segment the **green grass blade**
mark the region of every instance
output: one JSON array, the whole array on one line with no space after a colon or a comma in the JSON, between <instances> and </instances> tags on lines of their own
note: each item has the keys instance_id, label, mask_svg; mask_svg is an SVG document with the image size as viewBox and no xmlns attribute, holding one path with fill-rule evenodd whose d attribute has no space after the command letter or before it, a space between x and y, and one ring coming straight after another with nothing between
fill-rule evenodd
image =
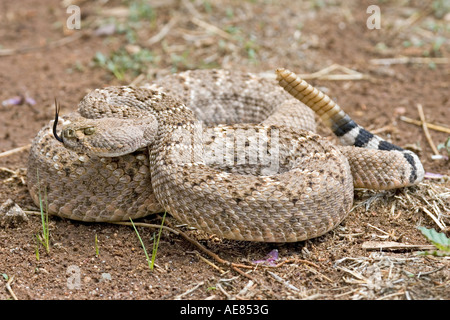
<instances>
[{"instance_id":1,"label":"green grass blade","mask_svg":"<svg viewBox=\"0 0 450 320\"><path fill-rule=\"evenodd\" d=\"M95 234L95 249L96 255L98 258L99 254L98 239L97 234Z\"/></svg>"},{"instance_id":2,"label":"green grass blade","mask_svg":"<svg viewBox=\"0 0 450 320\"><path fill-rule=\"evenodd\" d=\"M140 242L145 254L148 264L149 268L152 270L153 270L153 266L151 265L151 261L149 257L146 249L144 244L134 223L130 217L130 219L131 223Z\"/></svg>"},{"instance_id":3,"label":"green grass blade","mask_svg":"<svg viewBox=\"0 0 450 320\"><path fill-rule=\"evenodd\" d=\"M38 235L36 233L35 237L36 235L36 246L35 251L36 259L38 262L40 257L39 254L39 244L40 240Z\"/></svg>"},{"instance_id":4,"label":"green grass blade","mask_svg":"<svg viewBox=\"0 0 450 320\"><path fill-rule=\"evenodd\" d=\"M47 195L47 191L46 187L44 190L45 208L45 214L44 211L43 200L42 198L40 182L38 168L37 171L37 176L38 192L39 204L40 206L41 220L43 236L43 241L39 236L38 238L45 248L47 253L49 252L49 238L48 219L48 206Z\"/></svg>"},{"instance_id":5,"label":"green grass blade","mask_svg":"<svg viewBox=\"0 0 450 320\"><path fill-rule=\"evenodd\" d=\"M166 215L166 212L165 212L162 219L161 226L159 229L158 236L155 242L154 243L152 253L151 265L151 269L153 269L154 263L156 259L157 250L158 248L161 235L162 231Z\"/></svg>"}]
</instances>

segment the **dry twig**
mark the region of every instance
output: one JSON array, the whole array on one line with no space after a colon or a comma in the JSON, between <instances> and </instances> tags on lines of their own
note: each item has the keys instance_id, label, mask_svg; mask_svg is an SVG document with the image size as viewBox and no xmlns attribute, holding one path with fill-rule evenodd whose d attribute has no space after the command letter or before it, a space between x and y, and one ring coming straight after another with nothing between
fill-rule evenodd
<instances>
[{"instance_id":1,"label":"dry twig","mask_svg":"<svg viewBox=\"0 0 450 320\"><path fill-rule=\"evenodd\" d=\"M434 130L450 134L450 128L443 126L430 123L425 123L426 127L427 127ZM419 126L423 126L423 125L422 121L415 120L407 117L405 116L401 116L400 119L402 121Z\"/></svg>"},{"instance_id":2,"label":"dry twig","mask_svg":"<svg viewBox=\"0 0 450 320\"><path fill-rule=\"evenodd\" d=\"M422 123L422 127L425 135L429 144L431 147L435 155L439 155L440 154L432 140L432 139L429 133L428 128L426 123L422 105L421 104L417 104L417 107L420 118Z\"/></svg>"},{"instance_id":3,"label":"dry twig","mask_svg":"<svg viewBox=\"0 0 450 320\"><path fill-rule=\"evenodd\" d=\"M284 280L284 279L272 272L267 270L267 273L271 276L276 280L281 283L288 288L294 291L298 292L302 291L300 289L296 287L289 283L289 281Z\"/></svg>"},{"instance_id":4,"label":"dry twig","mask_svg":"<svg viewBox=\"0 0 450 320\"><path fill-rule=\"evenodd\" d=\"M440 58L418 57L399 57L397 58L372 59L371 58L370 63L377 65L382 65L403 64L408 64L412 63L419 64L426 64L430 63L441 64L445 64L450 63L450 59L446 58Z\"/></svg>"},{"instance_id":5,"label":"dry twig","mask_svg":"<svg viewBox=\"0 0 450 320\"><path fill-rule=\"evenodd\" d=\"M14 275L10 277L6 284L6 288L7 290L13 298L14 300L18 300L18 299L11 287L11 285L14 279Z\"/></svg>"},{"instance_id":6,"label":"dry twig","mask_svg":"<svg viewBox=\"0 0 450 320\"><path fill-rule=\"evenodd\" d=\"M350 274L354 277L358 279L359 280L358 283L362 282L363 283L367 283L368 281L368 279L361 274L349 269L345 267L337 266L336 268L339 270L343 271ZM349 283L355 283L352 281L345 281Z\"/></svg>"},{"instance_id":7,"label":"dry twig","mask_svg":"<svg viewBox=\"0 0 450 320\"><path fill-rule=\"evenodd\" d=\"M232 300L233 298L223 287L219 282L216 286L217 289L226 296L228 300Z\"/></svg>"},{"instance_id":8,"label":"dry twig","mask_svg":"<svg viewBox=\"0 0 450 320\"><path fill-rule=\"evenodd\" d=\"M413 245L407 244L391 241L365 241L367 242L362 243L361 247L366 250L421 250L430 250L436 248L432 245Z\"/></svg>"},{"instance_id":9,"label":"dry twig","mask_svg":"<svg viewBox=\"0 0 450 320\"><path fill-rule=\"evenodd\" d=\"M251 289L254 285L254 281L250 280L249 280L247 284L245 285L243 289L242 288L236 296L238 298L240 298L246 295L250 288Z\"/></svg>"},{"instance_id":10,"label":"dry twig","mask_svg":"<svg viewBox=\"0 0 450 320\"><path fill-rule=\"evenodd\" d=\"M356 80L367 79L368 76L356 71L341 65L337 64L333 64L330 66L322 69L316 72L308 74L300 74L299 76L304 79L336 80ZM335 71L339 71L343 73L340 74L330 74Z\"/></svg>"},{"instance_id":11,"label":"dry twig","mask_svg":"<svg viewBox=\"0 0 450 320\"><path fill-rule=\"evenodd\" d=\"M6 157L15 153L16 153L27 150L30 148L31 144L29 144L27 145L13 149L5 151L5 152L0 153L0 158L5 157Z\"/></svg>"},{"instance_id":12,"label":"dry twig","mask_svg":"<svg viewBox=\"0 0 450 320\"><path fill-rule=\"evenodd\" d=\"M200 254L198 251L194 251L195 254L203 261L212 267L217 270L222 274L226 273L225 272L224 270L219 267L202 256Z\"/></svg>"},{"instance_id":13,"label":"dry twig","mask_svg":"<svg viewBox=\"0 0 450 320\"><path fill-rule=\"evenodd\" d=\"M229 34L216 26L199 19L195 17L194 16L191 20L193 23L202 28L210 32L220 36L230 41L234 41L234 38Z\"/></svg>"},{"instance_id":14,"label":"dry twig","mask_svg":"<svg viewBox=\"0 0 450 320\"><path fill-rule=\"evenodd\" d=\"M204 284L204 281L202 281L196 285L192 288L174 297L174 300L180 300L182 297L191 293Z\"/></svg>"},{"instance_id":15,"label":"dry twig","mask_svg":"<svg viewBox=\"0 0 450 320\"><path fill-rule=\"evenodd\" d=\"M172 28L178 21L178 17L176 16L175 16L166 24L165 24L157 34L153 36L147 41L147 45L153 45L156 43L160 42L169 32Z\"/></svg>"},{"instance_id":16,"label":"dry twig","mask_svg":"<svg viewBox=\"0 0 450 320\"><path fill-rule=\"evenodd\" d=\"M446 227L439 221L437 217L434 216L427 208L423 207L422 210L437 224L441 231L447 230L446 229Z\"/></svg>"},{"instance_id":17,"label":"dry twig","mask_svg":"<svg viewBox=\"0 0 450 320\"><path fill-rule=\"evenodd\" d=\"M320 268L319 266L307 260L302 259L292 258L293 259L288 259L281 262L274 266L266 266L264 267L273 268L277 268L287 263L295 262L299 263L298 262L310 265L318 269Z\"/></svg>"}]
</instances>

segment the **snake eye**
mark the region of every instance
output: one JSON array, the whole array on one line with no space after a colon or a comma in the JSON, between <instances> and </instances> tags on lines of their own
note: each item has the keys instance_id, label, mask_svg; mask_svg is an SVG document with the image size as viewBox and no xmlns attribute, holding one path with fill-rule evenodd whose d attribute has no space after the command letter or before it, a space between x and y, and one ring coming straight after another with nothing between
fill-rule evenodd
<instances>
[{"instance_id":1,"label":"snake eye","mask_svg":"<svg viewBox=\"0 0 450 320\"><path fill-rule=\"evenodd\" d=\"M74 137L74 133L75 133L73 129L66 129L64 132L64 136L68 138L70 138Z\"/></svg>"},{"instance_id":2,"label":"snake eye","mask_svg":"<svg viewBox=\"0 0 450 320\"><path fill-rule=\"evenodd\" d=\"M91 135L95 132L95 128L91 127L86 128L84 130L84 134L87 135Z\"/></svg>"}]
</instances>

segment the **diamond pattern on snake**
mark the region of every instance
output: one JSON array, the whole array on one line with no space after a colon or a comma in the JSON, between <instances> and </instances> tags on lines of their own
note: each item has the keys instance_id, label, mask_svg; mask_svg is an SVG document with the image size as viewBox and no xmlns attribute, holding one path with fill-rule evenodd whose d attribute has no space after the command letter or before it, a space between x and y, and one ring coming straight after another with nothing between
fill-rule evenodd
<instances>
[{"instance_id":1,"label":"diamond pattern on snake","mask_svg":"<svg viewBox=\"0 0 450 320\"><path fill-rule=\"evenodd\" d=\"M84 221L118 221L138 218L153 213L166 211L181 222L227 239L270 242L296 242L320 236L336 227L347 215L352 206L355 187L383 190L413 185L423 180L424 170L417 155L394 145L369 132L357 124L330 98L288 70L278 68L276 81L245 73L227 70L194 70L168 76L143 86L121 86L96 89L82 98L77 112L61 116L43 128L33 141L28 163L28 187L34 202L39 205L39 192L45 189L49 212L62 217ZM316 133L315 113L339 138L342 145L336 146Z\"/></svg>"}]
</instances>

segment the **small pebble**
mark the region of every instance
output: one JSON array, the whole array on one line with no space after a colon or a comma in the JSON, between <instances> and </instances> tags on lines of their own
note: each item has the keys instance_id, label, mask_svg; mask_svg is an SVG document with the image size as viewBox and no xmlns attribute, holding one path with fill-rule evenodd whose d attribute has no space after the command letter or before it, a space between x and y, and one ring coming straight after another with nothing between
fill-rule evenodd
<instances>
[{"instance_id":1,"label":"small pebble","mask_svg":"<svg viewBox=\"0 0 450 320\"><path fill-rule=\"evenodd\" d=\"M12 199L9 199L3 203L0 207L0 227L5 227L14 228L24 223L27 223L29 220L25 213Z\"/></svg>"}]
</instances>

